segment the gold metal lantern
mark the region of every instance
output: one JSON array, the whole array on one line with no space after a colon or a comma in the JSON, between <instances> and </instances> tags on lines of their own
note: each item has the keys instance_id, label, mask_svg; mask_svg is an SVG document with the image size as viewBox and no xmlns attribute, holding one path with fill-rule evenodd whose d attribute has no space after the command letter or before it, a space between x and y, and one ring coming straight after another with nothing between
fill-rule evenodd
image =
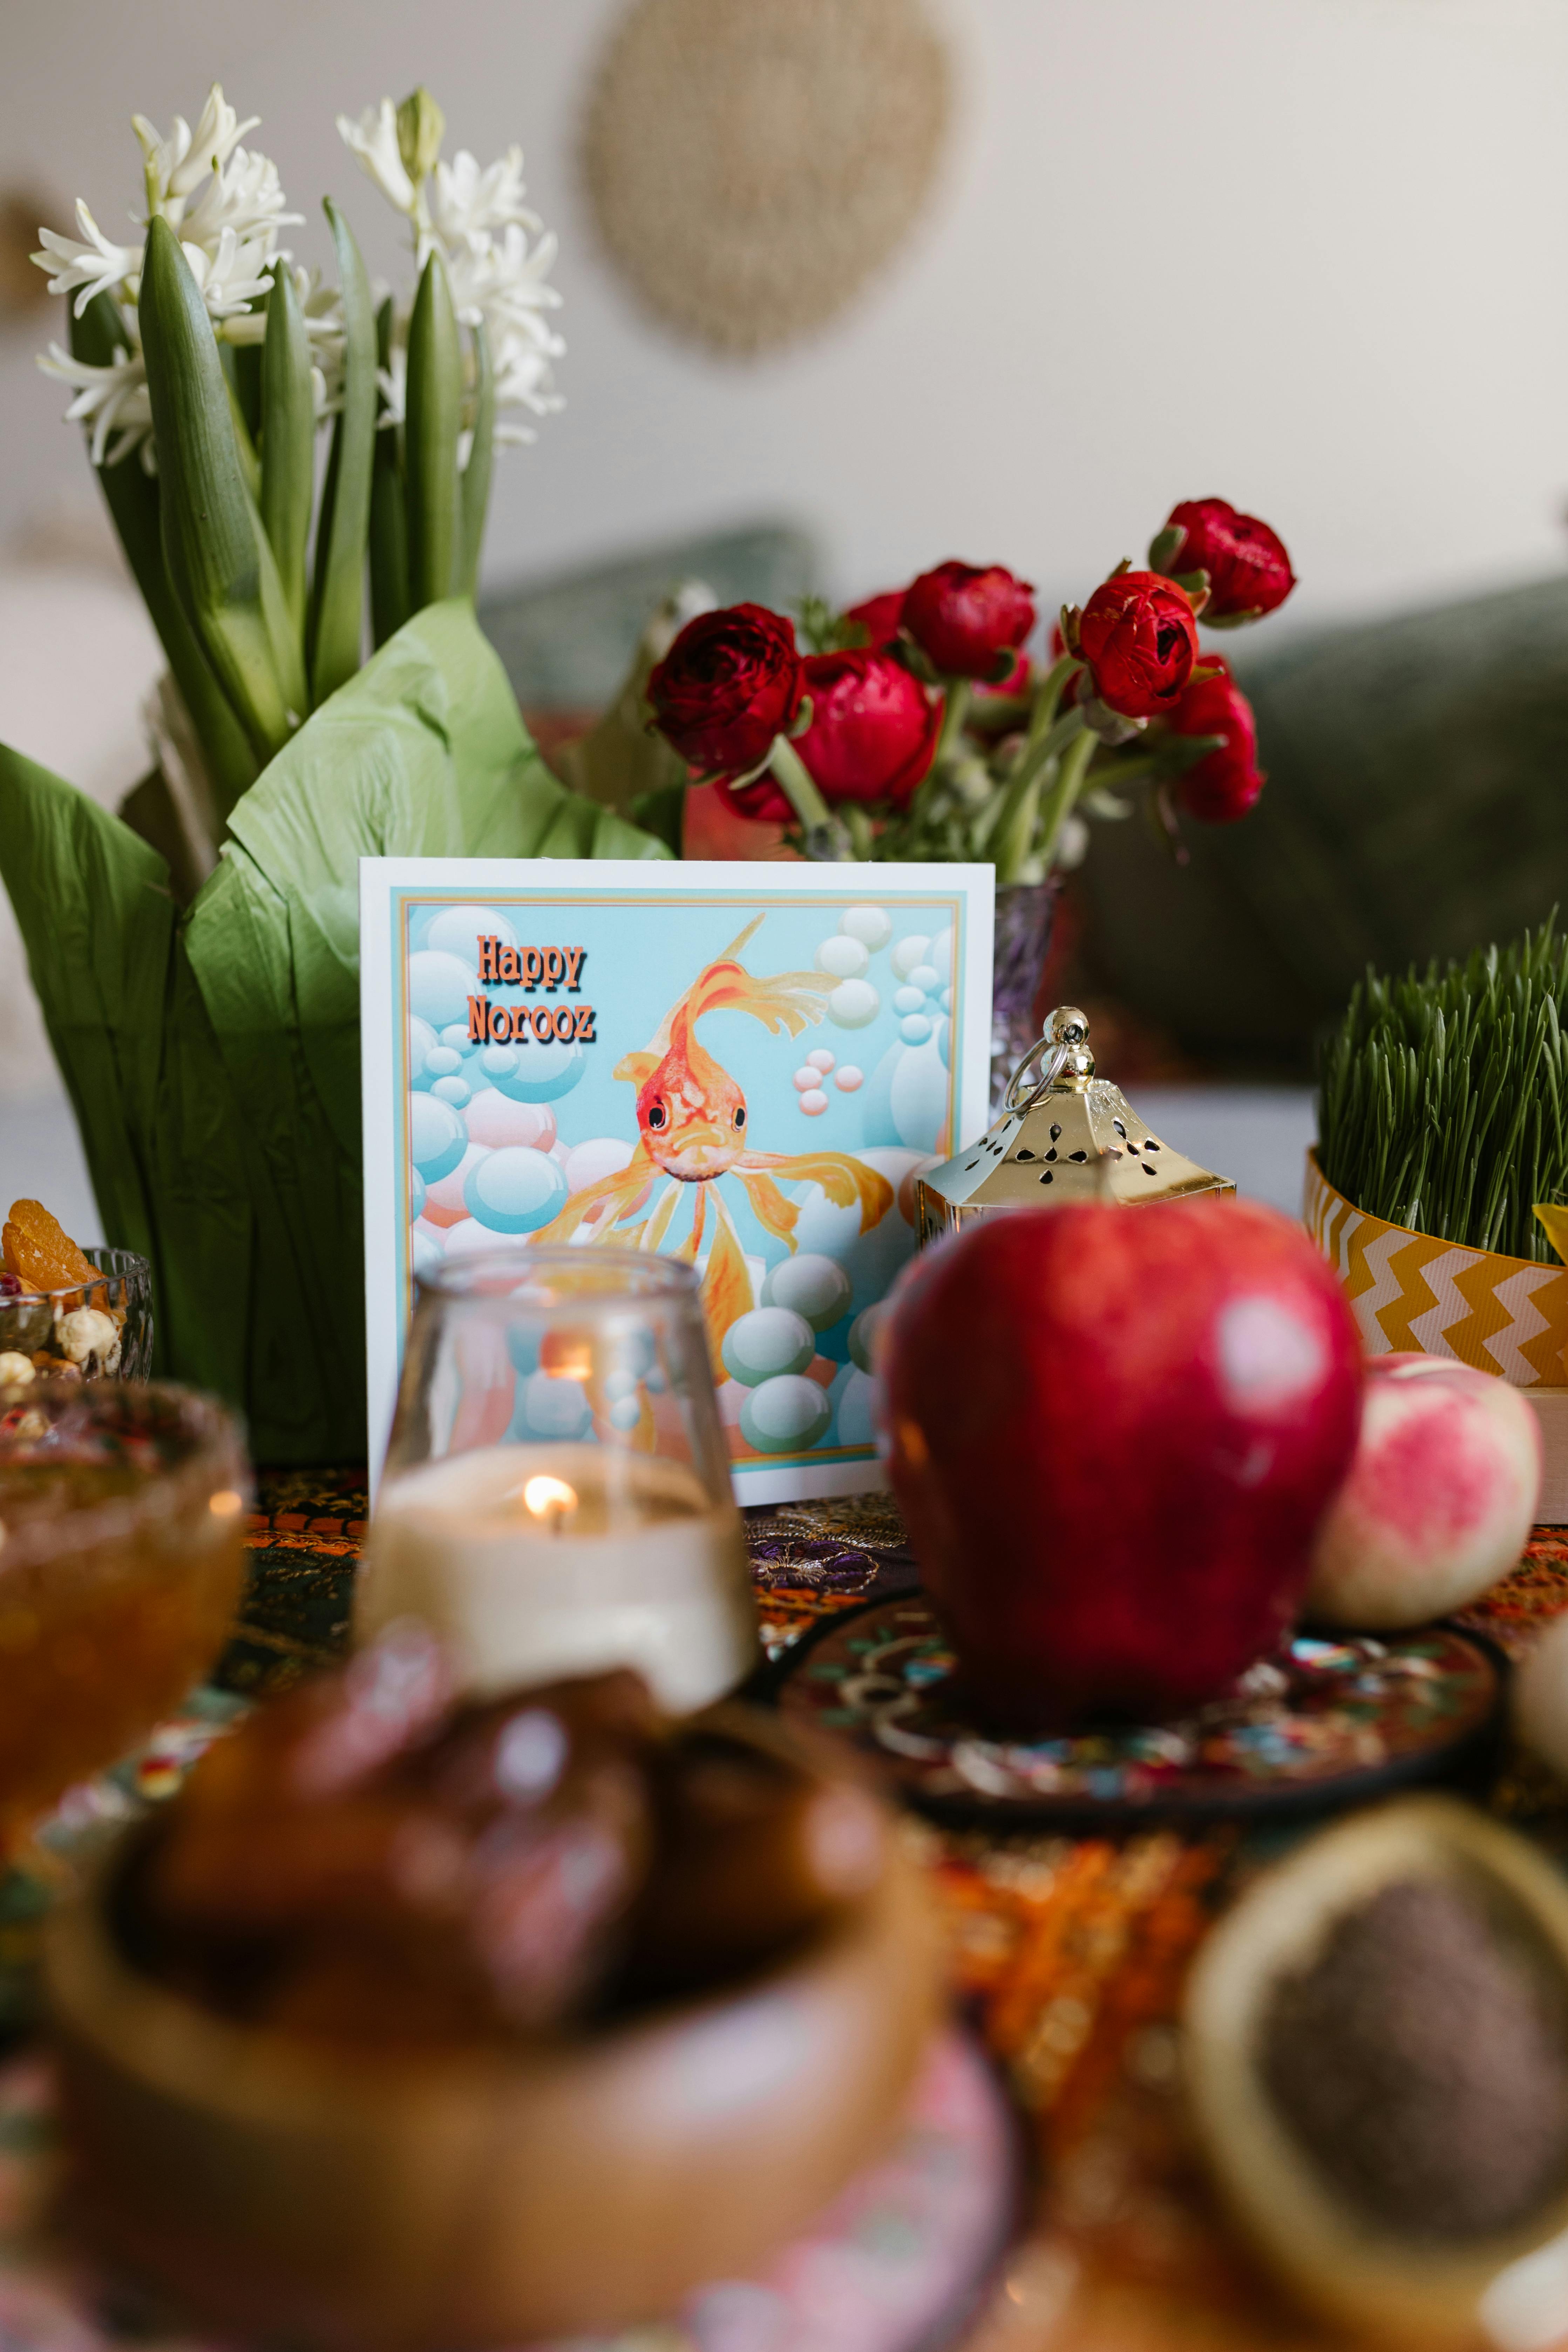
<instances>
[{"instance_id":1,"label":"gold metal lantern","mask_svg":"<svg viewBox=\"0 0 1568 2352\"><path fill-rule=\"evenodd\" d=\"M1096 1076L1084 1013L1066 1005L1051 1014L1043 1034L1012 1076L1000 1116L986 1136L920 1178L917 1192L919 1237L922 1245L979 1216L1025 1206L1094 1202L1131 1207L1210 1193L1235 1193L1235 1182L1199 1166L1155 1136L1116 1086Z\"/></svg>"}]
</instances>

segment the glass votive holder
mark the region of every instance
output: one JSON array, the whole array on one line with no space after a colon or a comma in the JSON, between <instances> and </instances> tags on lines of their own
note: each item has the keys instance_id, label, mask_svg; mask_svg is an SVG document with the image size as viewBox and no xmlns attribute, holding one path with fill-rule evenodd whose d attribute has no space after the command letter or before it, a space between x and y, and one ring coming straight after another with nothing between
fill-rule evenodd
<instances>
[{"instance_id":1,"label":"glass votive holder","mask_svg":"<svg viewBox=\"0 0 1568 2352\"><path fill-rule=\"evenodd\" d=\"M81 1255L101 1273L102 1280L47 1290L11 1290L8 1280L0 1280L0 1383L25 1384L35 1377L143 1381L151 1371L153 1330L151 1267L147 1258L129 1250L98 1245L85 1248Z\"/></svg>"},{"instance_id":2,"label":"glass votive holder","mask_svg":"<svg viewBox=\"0 0 1568 2352\"><path fill-rule=\"evenodd\" d=\"M757 1632L742 1521L734 1503L694 1271L668 1258L629 1251L563 1247L475 1255L420 1278L391 1439L354 1605L355 1640L367 1641L399 1616L419 1617L442 1638L466 1686L479 1693L629 1664L640 1670L665 1707L685 1713L732 1689L756 1661Z\"/></svg>"}]
</instances>

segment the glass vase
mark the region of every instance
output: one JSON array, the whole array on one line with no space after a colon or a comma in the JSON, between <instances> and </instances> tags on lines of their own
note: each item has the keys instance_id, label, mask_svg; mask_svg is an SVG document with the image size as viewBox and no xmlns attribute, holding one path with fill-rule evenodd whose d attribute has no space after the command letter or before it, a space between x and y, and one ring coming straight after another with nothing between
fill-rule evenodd
<instances>
[{"instance_id":1,"label":"glass vase","mask_svg":"<svg viewBox=\"0 0 1568 2352\"><path fill-rule=\"evenodd\" d=\"M998 1116L1011 1075L1039 1034L1037 1002L1050 945L1060 878L1053 874L1041 883L1002 885L995 893L990 1088L991 1118Z\"/></svg>"}]
</instances>

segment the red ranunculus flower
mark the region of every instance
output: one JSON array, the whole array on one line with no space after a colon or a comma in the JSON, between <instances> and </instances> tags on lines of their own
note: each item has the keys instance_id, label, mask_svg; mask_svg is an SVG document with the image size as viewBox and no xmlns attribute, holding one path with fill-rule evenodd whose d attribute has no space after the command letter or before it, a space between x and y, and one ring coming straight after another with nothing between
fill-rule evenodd
<instances>
[{"instance_id":1,"label":"red ranunculus flower","mask_svg":"<svg viewBox=\"0 0 1568 2352\"><path fill-rule=\"evenodd\" d=\"M777 734L789 732L804 696L804 667L790 622L768 609L750 603L700 614L687 624L648 678L647 696L656 724L677 751L700 774L742 774L765 759Z\"/></svg>"},{"instance_id":2,"label":"red ranunculus flower","mask_svg":"<svg viewBox=\"0 0 1568 2352\"><path fill-rule=\"evenodd\" d=\"M1187 684L1198 649L1195 620L1190 600L1172 582L1153 572L1128 571L1108 579L1092 593L1079 620L1079 648L1093 680L1093 691L1109 709L1125 718L1141 719L1163 715L1173 709Z\"/></svg>"},{"instance_id":3,"label":"red ranunculus flower","mask_svg":"<svg viewBox=\"0 0 1568 2352\"><path fill-rule=\"evenodd\" d=\"M748 783L741 785L724 777L717 780L714 788L739 814L753 821L794 824L798 822L795 812L771 772L765 771Z\"/></svg>"},{"instance_id":4,"label":"red ranunculus flower","mask_svg":"<svg viewBox=\"0 0 1568 2352\"><path fill-rule=\"evenodd\" d=\"M1169 720L1173 731L1188 736L1225 736L1226 741L1182 773L1175 785L1178 799L1192 817L1209 824L1231 823L1246 815L1257 802L1267 778L1258 767L1256 721L1252 708L1222 661L1212 675L1203 675L1191 682Z\"/></svg>"},{"instance_id":5,"label":"red ranunculus flower","mask_svg":"<svg viewBox=\"0 0 1568 2352\"><path fill-rule=\"evenodd\" d=\"M865 628L869 650L883 651L893 643L900 631L907 591L881 592L845 610L844 619L858 623Z\"/></svg>"},{"instance_id":6,"label":"red ranunculus flower","mask_svg":"<svg viewBox=\"0 0 1568 2352\"><path fill-rule=\"evenodd\" d=\"M942 675L991 680L1004 655L1017 650L1033 626L1036 611L1032 587L999 566L981 568L948 561L919 577L905 594L902 623Z\"/></svg>"},{"instance_id":7,"label":"red ranunculus flower","mask_svg":"<svg viewBox=\"0 0 1568 2352\"><path fill-rule=\"evenodd\" d=\"M918 680L891 656L866 648L808 656L805 667L813 707L812 722L795 747L827 802L853 801L903 805L929 770L940 731L942 709Z\"/></svg>"},{"instance_id":8,"label":"red ranunculus flower","mask_svg":"<svg viewBox=\"0 0 1568 2352\"><path fill-rule=\"evenodd\" d=\"M1008 675L999 681L977 682L975 688L976 699L983 706L987 698L1021 697L1029 691L1032 678L1031 664L1026 655L1019 652Z\"/></svg>"},{"instance_id":9,"label":"red ranunculus flower","mask_svg":"<svg viewBox=\"0 0 1568 2352\"><path fill-rule=\"evenodd\" d=\"M1209 622L1261 617L1282 604L1296 583L1286 548L1276 532L1259 519L1241 513L1220 498L1178 503L1168 519L1168 527L1180 528L1184 535L1171 562L1170 570L1185 573L1202 570L1209 574L1210 596L1204 616Z\"/></svg>"}]
</instances>

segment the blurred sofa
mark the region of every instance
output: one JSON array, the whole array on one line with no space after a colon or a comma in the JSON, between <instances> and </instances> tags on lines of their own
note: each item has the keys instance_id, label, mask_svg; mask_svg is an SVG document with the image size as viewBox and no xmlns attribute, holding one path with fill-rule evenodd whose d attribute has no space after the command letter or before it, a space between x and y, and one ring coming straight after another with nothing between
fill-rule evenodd
<instances>
[{"instance_id":1,"label":"blurred sofa","mask_svg":"<svg viewBox=\"0 0 1568 2352\"><path fill-rule=\"evenodd\" d=\"M1209 1065L1286 1076L1309 1070L1314 1034L1335 1017L1367 964L1397 969L1507 939L1568 902L1568 580L1558 578L1439 608L1268 645L1232 636L1224 646L1256 708L1268 786L1253 815L1230 828L1184 824L1184 867L1139 823L1099 825L1079 883L1088 915L1084 951L1098 984L1155 1021Z\"/></svg>"}]
</instances>

